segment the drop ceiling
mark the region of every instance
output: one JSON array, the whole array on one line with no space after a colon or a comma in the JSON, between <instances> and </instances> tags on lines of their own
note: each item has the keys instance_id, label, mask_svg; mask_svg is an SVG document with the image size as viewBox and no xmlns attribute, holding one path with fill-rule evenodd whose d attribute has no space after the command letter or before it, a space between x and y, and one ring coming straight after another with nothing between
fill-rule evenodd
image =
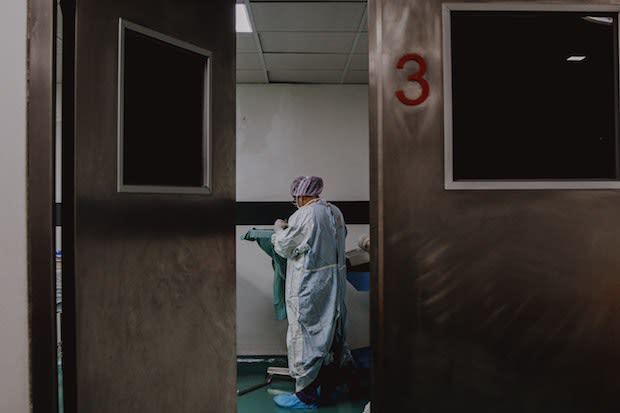
<instances>
[{"instance_id":1,"label":"drop ceiling","mask_svg":"<svg viewBox=\"0 0 620 413\"><path fill-rule=\"evenodd\" d=\"M367 1L281 1L243 0L247 6L254 33L237 33L237 83L293 83L364 84L368 83L368 56Z\"/></svg>"}]
</instances>

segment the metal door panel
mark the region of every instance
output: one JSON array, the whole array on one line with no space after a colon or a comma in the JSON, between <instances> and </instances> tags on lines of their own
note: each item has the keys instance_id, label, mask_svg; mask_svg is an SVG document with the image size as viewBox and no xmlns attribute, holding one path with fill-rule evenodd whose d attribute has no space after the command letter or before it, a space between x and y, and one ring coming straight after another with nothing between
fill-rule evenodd
<instances>
[{"instance_id":1,"label":"metal door panel","mask_svg":"<svg viewBox=\"0 0 620 413\"><path fill-rule=\"evenodd\" d=\"M75 359L77 412L234 412L236 403L234 206L235 198L235 70L234 1L164 0L115 0L111 1L79 0L76 6L74 175L73 188L63 188L64 201L75 208L72 222L63 223L75 241L67 268L74 271L75 302ZM212 195L116 193L117 122L117 54L119 17L212 51L213 88L212 93L213 180Z\"/></svg>"},{"instance_id":2,"label":"metal door panel","mask_svg":"<svg viewBox=\"0 0 620 413\"><path fill-rule=\"evenodd\" d=\"M618 410L620 354L620 255L616 254L620 241L619 191L444 191L443 173L442 4L439 0L371 0L369 4L372 189L371 215L373 246L373 313L375 358L373 411L458 412L609 412ZM406 75L396 69L397 60L406 53L418 53L427 59L431 96L422 106L404 106L394 95L406 82ZM573 3L620 5L619 1L582 1Z\"/></svg>"}]
</instances>

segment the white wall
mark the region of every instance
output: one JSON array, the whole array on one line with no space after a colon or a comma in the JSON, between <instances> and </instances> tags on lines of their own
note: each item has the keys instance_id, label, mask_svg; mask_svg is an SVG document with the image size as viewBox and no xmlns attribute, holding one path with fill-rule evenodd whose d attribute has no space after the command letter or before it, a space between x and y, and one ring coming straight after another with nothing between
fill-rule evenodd
<instances>
[{"instance_id":1,"label":"white wall","mask_svg":"<svg viewBox=\"0 0 620 413\"><path fill-rule=\"evenodd\" d=\"M274 201L290 201L289 188L291 180L298 175L316 174L325 178L324 197L329 200L342 201L369 201L368 126L367 86L311 85L238 85L237 90L237 200L249 202ZM239 355L286 355L286 335L287 321L275 321L272 300L273 271L270 260L254 242L237 241L237 351ZM368 293L355 291L349 284L348 295L349 319L349 342L353 349L369 345L369 306ZM368 234L368 225L350 225L346 248L353 248L361 235ZM248 229L254 226L237 226L237 240ZM254 225L260 228L269 228L264 225Z\"/></svg>"},{"instance_id":2,"label":"white wall","mask_svg":"<svg viewBox=\"0 0 620 413\"><path fill-rule=\"evenodd\" d=\"M0 191L4 196L0 210L0 281L0 412L21 413L30 411L29 392L27 279L26 232L26 22L27 2L23 0L3 0L0 4L0 96Z\"/></svg>"},{"instance_id":3,"label":"white wall","mask_svg":"<svg viewBox=\"0 0 620 413\"><path fill-rule=\"evenodd\" d=\"M364 85L237 85L237 201L290 201L288 190L292 178L299 175L321 175L325 180L324 196L329 199L345 201L369 201L368 87Z\"/></svg>"}]
</instances>

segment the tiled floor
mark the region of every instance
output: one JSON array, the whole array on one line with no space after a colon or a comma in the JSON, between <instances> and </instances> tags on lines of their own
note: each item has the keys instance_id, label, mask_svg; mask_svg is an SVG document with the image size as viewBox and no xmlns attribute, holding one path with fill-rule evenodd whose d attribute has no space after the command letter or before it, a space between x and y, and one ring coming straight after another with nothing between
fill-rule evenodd
<instances>
[{"instance_id":1,"label":"tiled floor","mask_svg":"<svg viewBox=\"0 0 620 413\"><path fill-rule=\"evenodd\" d=\"M295 411L280 408L275 405L273 401L274 396L283 392L290 392L294 391L294 383L290 380L274 378L271 384L267 387L262 388L238 397L237 401L238 409L238 413L291 413ZM264 381L267 363L238 363L238 389L244 389ZM362 413L367 400L364 398L359 400L346 400L331 406L321 407L317 410L295 410L299 412L336 413Z\"/></svg>"}]
</instances>

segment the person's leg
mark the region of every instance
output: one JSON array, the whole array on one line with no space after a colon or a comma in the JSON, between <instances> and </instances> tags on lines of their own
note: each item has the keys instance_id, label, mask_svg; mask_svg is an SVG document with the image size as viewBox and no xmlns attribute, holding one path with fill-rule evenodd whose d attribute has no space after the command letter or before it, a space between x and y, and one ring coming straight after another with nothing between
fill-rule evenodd
<instances>
[{"instance_id":1,"label":"person's leg","mask_svg":"<svg viewBox=\"0 0 620 413\"><path fill-rule=\"evenodd\" d=\"M330 404L338 401L342 396L340 387L344 386L350 393L352 385L353 366L348 363L342 366L334 362L328 365L323 366L320 372L318 380L320 388L320 395L319 402L321 405Z\"/></svg>"},{"instance_id":2,"label":"person's leg","mask_svg":"<svg viewBox=\"0 0 620 413\"><path fill-rule=\"evenodd\" d=\"M319 396L319 390L320 382L318 377L314 382L302 390L295 393L298 398L302 401L307 404L314 404L318 402Z\"/></svg>"},{"instance_id":3,"label":"person's leg","mask_svg":"<svg viewBox=\"0 0 620 413\"><path fill-rule=\"evenodd\" d=\"M284 394L274 397L274 402L280 407L292 409L316 409L319 405L319 380L318 378L308 386L302 390L292 394Z\"/></svg>"},{"instance_id":4,"label":"person's leg","mask_svg":"<svg viewBox=\"0 0 620 413\"><path fill-rule=\"evenodd\" d=\"M333 362L332 364L326 365L322 367L317 380L320 386L320 404L324 405L329 404L335 401L336 397L336 393L337 387L339 383L338 373L338 369Z\"/></svg>"}]
</instances>

